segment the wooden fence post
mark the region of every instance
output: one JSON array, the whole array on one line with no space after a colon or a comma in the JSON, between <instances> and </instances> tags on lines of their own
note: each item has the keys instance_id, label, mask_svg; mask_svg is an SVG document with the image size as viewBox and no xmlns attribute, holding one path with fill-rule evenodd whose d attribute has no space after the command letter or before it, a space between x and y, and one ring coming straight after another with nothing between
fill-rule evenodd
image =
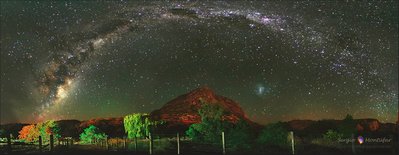
<instances>
[{"instance_id":1,"label":"wooden fence post","mask_svg":"<svg viewBox=\"0 0 399 155\"><path fill-rule=\"evenodd\" d=\"M54 145L54 138L53 134L50 134L50 151L53 151Z\"/></svg>"},{"instance_id":2,"label":"wooden fence post","mask_svg":"<svg viewBox=\"0 0 399 155\"><path fill-rule=\"evenodd\" d=\"M39 151L42 152L42 138L43 137L39 136Z\"/></svg>"},{"instance_id":3,"label":"wooden fence post","mask_svg":"<svg viewBox=\"0 0 399 155\"><path fill-rule=\"evenodd\" d=\"M7 149L8 153L11 153L12 151L12 147L11 138L11 134L8 134L7 137Z\"/></svg>"},{"instance_id":4,"label":"wooden fence post","mask_svg":"<svg viewBox=\"0 0 399 155\"><path fill-rule=\"evenodd\" d=\"M294 137L295 139L294 134L294 132L292 131L290 132L291 142L291 146L292 154L294 155L295 153L295 144Z\"/></svg>"},{"instance_id":5,"label":"wooden fence post","mask_svg":"<svg viewBox=\"0 0 399 155\"><path fill-rule=\"evenodd\" d=\"M354 135L353 132L351 136L352 140L351 138L352 144L352 153L355 154L356 154L355 146L355 142Z\"/></svg>"},{"instance_id":6,"label":"wooden fence post","mask_svg":"<svg viewBox=\"0 0 399 155\"><path fill-rule=\"evenodd\" d=\"M149 133L149 154L152 155L153 153L153 143L151 133Z\"/></svg>"},{"instance_id":7,"label":"wooden fence post","mask_svg":"<svg viewBox=\"0 0 399 155\"><path fill-rule=\"evenodd\" d=\"M391 134L390 137L392 148L392 153L393 155L397 154L397 150L398 148L395 144L394 136Z\"/></svg>"},{"instance_id":8,"label":"wooden fence post","mask_svg":"<svg viewBox=\"0 0 399 155\"><path fill-rule=\"evenodd\" d=\"M108 137L106 137L105 141L106 149L108 150L109 149L108 142Z\"/></svg>"},{"instance_id":9,"label":"wooden fence post","mask_svg":"<svg viewBox=\"0 0 399 155\"><path fill-rule=\"evenodd\" d=\"M178 132L177 134L177 141L176 139L177 143L177 154L180 155L180 137Z\"/></svg>"},{"instance_id":10,"label":"wooden fence post","mask_svg":"<svg viewBox=\"0 0 399 155\"><path fill-rule=\"evenodd\" d=\"M124 139L123 144L123 149L126 150L127 150L127 137L125 135L124 137L123 141Z\"/></svg>"},{"instance_id":11,"label":"wooden fence post","mask_svg":"<svg viewBox=\"0 0 399 155\"><path fill-rule=\"evenodd\" d=\"M223 155L226 154L225 145L225 135L223 131L222 134L222 143Z\"/></svg>"}]
</instances>

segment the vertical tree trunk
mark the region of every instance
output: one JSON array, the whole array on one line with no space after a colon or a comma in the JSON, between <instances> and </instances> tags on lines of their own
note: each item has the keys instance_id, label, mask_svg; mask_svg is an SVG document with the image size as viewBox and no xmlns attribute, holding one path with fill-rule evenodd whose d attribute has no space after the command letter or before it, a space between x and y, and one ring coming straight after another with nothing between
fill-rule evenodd
<instances>
[{"instance_id":1,"label":"vertical tree trunk","mask_svg":"<svg viewBox=\"0 0 399 155\"><path fill-rule=\"evenodd\" d=\"M138 147L137 141L137 137L135 137L134 140L135 152L137 152L137 145Z\"/></svg>"},{"instance_id":2,"label":"vertical tree trunk","mask_svg":"<svg viewBox=\"0 0 399 155\"><path fill-rule=\"evenodd\" d=\"M8 153L11 153L12 151L12 147L11 138L11 134L8 134L7 137L7 149Z\"/></svg>"},{"instance_id":3,"label":"vertical tree trunk","mask_svg":"<svg viewBox=\"0 0 399 155\"><path fill-rule=\"evenodd\" d=\"M54 145L54 137L52 133L50 136L50 151L53 151Z\"/></svg>"},{"instance_id":4,"label":"vertical tree trunk","mask_svg":"<svg viewBox=\"0 0 399 155\"><path fill-rule=\"evenodd\" d=\"M43 137L39 136L39 151L42 152L42 138Z\"/></svg>"}]
</instances>

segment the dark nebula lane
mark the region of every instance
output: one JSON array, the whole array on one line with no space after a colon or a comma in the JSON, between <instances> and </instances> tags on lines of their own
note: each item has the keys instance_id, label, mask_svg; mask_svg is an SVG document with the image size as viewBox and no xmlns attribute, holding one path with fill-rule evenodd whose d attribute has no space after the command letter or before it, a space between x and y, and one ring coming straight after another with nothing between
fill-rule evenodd
<instances>
[{"instance_id":1,"label":"dark nebula lane","mask_svg":"<svg viewBox=\"0 0 399 155\"><path fill-rule=\"evenodd\" d=\"M235 100L241 105L250 118L259 123L265 123L298 119L341 119L347 114L351 114L356 118L376 118L383 122L396 122L398 118L398 1L368 2L262 2L257 1L211 2L192 1L167 3L163 2L130 2L126 1L94 2L79 2L1 1L1 30L1 123L16 122L36 122L49 119L87 119L95 117L114 117L136 112L150 112L160 107L173 98L202 86L208 86L218 94Z\"/></svg>"}]
</instances>

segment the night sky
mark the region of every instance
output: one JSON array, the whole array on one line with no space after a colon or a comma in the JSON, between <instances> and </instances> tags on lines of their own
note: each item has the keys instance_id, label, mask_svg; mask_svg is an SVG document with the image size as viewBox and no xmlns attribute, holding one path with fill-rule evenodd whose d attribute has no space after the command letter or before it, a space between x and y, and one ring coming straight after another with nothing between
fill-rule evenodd
<instances>
[{"instance_id":1,"label":"night sky","mask_svg":"<svg viewBox=\"0 0 399 155\"><path fill-rule=\"evenodd\" d=\"M262 124L297 119L342 119L347 114L352 114L356 118L376 118L383 122L396 122L398 115L398 1L366 2L241 2L198 2L194 1L174 2L128 2L124 1L102 2L91 1L87 2L31 2L27 1L9 2L1 1L1 123L18 122L36 122L49 119L77 119L82 120L99 117L117 117L136 112L150 112L161 107L168 101L201 86L208 86L218 94L237 101L251 119Z\"/></svg>"}]
</instances>

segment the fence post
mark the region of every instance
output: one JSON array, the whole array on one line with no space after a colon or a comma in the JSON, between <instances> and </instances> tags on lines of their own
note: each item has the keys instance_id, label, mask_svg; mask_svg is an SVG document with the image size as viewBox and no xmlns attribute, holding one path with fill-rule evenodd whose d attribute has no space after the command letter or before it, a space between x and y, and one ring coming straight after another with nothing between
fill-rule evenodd
<instances>
[{"instance_id":1,"label":"fence post","mask_svg":"<svg viewBox=\"0 0 399 155\"><path fill-rule=\"evenodd\" d=\"M355 142L354 135L353 132L351 136L352 140L351 138L352 144L352 150L353 154L356 154L355 146Z\"/></svg>"},{"instance_id":2,"label":"fence post","mask_svg":"<svg viewBox=\"0 0 399 155\"><path fill-rule=\"evenodd\" d=\"M7 149L9 150L7 150L10 154L12 151L12 147L11 138L11 134L8 134L7 137Z\"/></svg>"},{"instance_id":3,"label":"fence post","mask_svg":"<svg viewBox=\"0 0 399 155\"><path fill-rule=\"evenodd\" d=\"M291 140L291 144L292 154L294 155L295 153L295 143L294 139L295 141L294 133L292 130L290 133Z\"/></svg>"},{"instance_id":4,"label":"fence post","mask_svg":"<svg viewBox=\"0 0 399 155\"><path fill-rule=\"evenodd\" d=\"M50 151L53 151L54 145L54 138L53 134L50 134Z\"/></svg>"},{"instance_id":5,"label":"fence post","mask_svg":"<svg viewBox=\"0 0 399 155\"><path fill-rule=\"evenodd\" d=\"M105 140L106 147L107 151L109 149L108 142L108 138L107 136Z\"/></svg>"},{"instance_id":6,"label":"fence post","mask_svg":"<svg viewBox=\"0 0 399 155\"><path fill-rule=\"evenodd\" d=\"M178 132L177 135L177 154L180 155L180 137Z\"/></svg>"},{"instance_id":7,"label":"fence post","mask_svg":"<svg viewBox=\"0 0 399 155\"><path fill-rule=\"evenodd\" d=\"M391 133L390 137L392 148L392 153L393 155L397 154L397 149L399 148L395 145L394 138L394 137Z\"/></svg>"},{"instance_id":8,"label":"fence post","mask_svg":"<svg viewBox=\"0 0 399 155\"><path fill-rule=\"evenodd\" d=\"M134 140L135 152L137 152L137 137L134 137Z\"/></svg>"},{"instance_id":9,"label":"fence post","mask_svg":"<svg viewBox=\"0 0 399 155\"><path fill-rule=\"evenodd\" d=\"M226 154L225 145L225 136L223 131L222 133L222 145L223 151L223 155Z\"/></svg>"},{"instance_id":10,"label":"fence post","mask_svg":"<svg viewBox=\"0 0 399 155\"><path fill-rule=\"evenodd\" d=\"M39 136L39 151L42 152L42 138L43 137Z\"/></svg>"},{"instance_id":11,"label":"fence post","mask_svg":"<svg viewBox=\"0 0 399 155\"><path fill-rule=\"evenodd\" d=\"M149 133L149 154L152 155L153 153L153 146L151 133Z\"/></svg>"},{"instance_id":12,"label":"fence post","mask_svg":"<svg viewBox=\"0 0 399 155\"><path fill-rule=\"evenodd\" d=\"M127 150L127 138L128 137L124 136L123 149L126 150Z\"/></svg>"}]
</instances>

